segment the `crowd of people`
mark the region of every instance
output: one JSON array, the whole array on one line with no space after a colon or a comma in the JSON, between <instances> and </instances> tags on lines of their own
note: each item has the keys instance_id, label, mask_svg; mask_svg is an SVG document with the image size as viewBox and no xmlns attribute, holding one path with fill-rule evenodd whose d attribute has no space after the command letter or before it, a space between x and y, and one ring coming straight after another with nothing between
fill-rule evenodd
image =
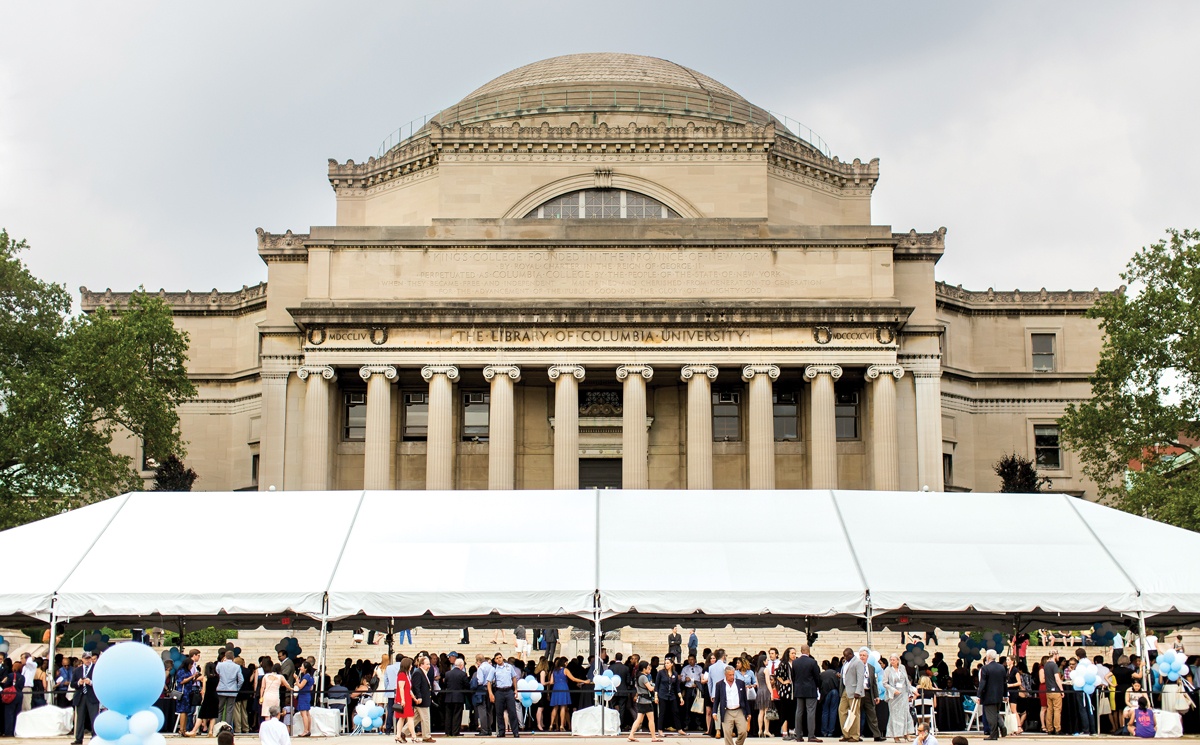
<instances>
[{"instance_id":1,"label":"crowd of people","mask_svg":"<svg viewBox=\"0 0 1200 745\"><path fill-rule=\"evenodd\" d=\"M1148 649L1147 660L1121 643L1114 647L1111 661L1098 654L1089 661L1082 646L1061 655L1053 650L1030 664L1027 639L1015 638L1006 657L990 649L978 666L959 658L952 669L939 651L928 663L913 667L897 654L881 660L865 648L817 661L807 645L732 655L721 649L700 649L694 630L686 639L677 626L669 635L663 656L634 655L556 656L557 645L533 651L528 644L508 656L499 651L470 660L456 652L382 655L379 660L350 659L318 680L316 658L291 657L285 650L249 663L228 648L205 662L199 649L191 649L178 665L165 662L163 703L174 715L174 732L181 737L216 735L224 722L234 733L259 732L261 725L298 719L301 738L312 735L311 707L318 705L344 710L352 723L356 708L368 700L389 712L383 729L399 742L432 742L435 731L454 738L469 730L480 736L518 736L532 732L570 732L573 712L599 704L616 710L622 730L634 741L644 728L654 743L668 733L703 734L740 744L748 737L779 737L784 740L816 742L837 736L842 742L932 740L939 706L963 706L963 700L977 701L988 737L1027 732L1054 734L1127 734L1145 736L1157 727L1153 708L1181 713L1186 731L1200 731L1195 682L1200 676L1200 659L1191 656L1175 681L1162 678L1152 665L1156 649ZM43 658L0 656L0 735L13 736L18 712L50 704L76 707L76 744L92 726L100 708L90 681L99 653L85 652L80 658L56 656L52 666ZM1089 694L1072 686L1072 672L1080 665L1095 673L1095 691ZM618 676L622 683L608 696L598 696L593 680L602 673ZM520 682L530 676L541 687L537 701L523 700ZM1173 646L1182 655L1182 639Z\"/></svg>"}]
</instances>

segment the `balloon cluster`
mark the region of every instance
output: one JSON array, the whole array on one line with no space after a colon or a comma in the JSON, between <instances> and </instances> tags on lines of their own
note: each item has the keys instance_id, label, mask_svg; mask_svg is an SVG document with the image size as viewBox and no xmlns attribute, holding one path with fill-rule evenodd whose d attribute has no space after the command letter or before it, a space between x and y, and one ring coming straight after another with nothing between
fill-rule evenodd
<instances>
[{"instance_id":1,"label":"balloon cluster","mask_svg":"<svg viewBox=\"0 0 1200 745\"><path fill-rule=\"evenodd\" d=\"M1173 650L1166 650L1158 655L1154 668L1160 677L1165 677L1172 682L1176 681L1187 672L1186 658L1182 655Z\"/></svg>"},{"instance_id":2,"label":"balloon cluster","mask_svg":"<svg viewBox=\"0 0 1200 745\"><path fill-rule=\"evenodd\" d=\"M130 642L115 645L101 656L93 672L94 690L101 703L108 709L97 716L94 724L95 736L92 740L93 745L165 745L165 737L159 732L165 720L163 712L154 705L163 689L164 673L162 660L149 646Z\"/></svg>"},{"instance_id":3,"label":"balloon cluster","mask_svg":"<svg viewBox=\"0 0 1200 745\"><path fill-rule=\"evenodd\" d=\"M103 634L99 631L95 631L90 636L85 639L83 647L84 651L104 651L108 648L110 639L109 635Z\"/></svg>"},{"instance_id":4,"label":"balloon cluster","mask_svg":"<svg viewBox=\"0 0 1200 745\"><path fill-rule=\"evenodd\" d=\"M982 638L977 640L965 633L961 633L958 648L958 658L967 662L975 661L980 659L984 650L994 650L998 653L1002 653L1005 646L1005 640L1004 635L998 632L984 632Z\"/></svg>"},{"instance_id":5,"label":"balloon cluster","mask_svg":"<svg viewBox=\"0 0 1200 745\"><path fill-rule=\"evenodd\" d=\"M610 701L616 690L620 687L622 682L620 676L606 671L594 677L593 682L594 689L597 695L602 697L605 702Z\"/></svg>"},{"instance_id":6,"label":"balloon cluster","mask_svg":"<svg viewBox=\"0 0 1200 745\"><path fill-rule=\"evenodd\" d=\"M516 686L519 698L522 704L527 708L541 701L544 685L539 682L531 675L527 675L524 679L518 681Z\"/></svg>"},{"instance_id":7,"label":"balloon cluster","mask_svg":"<svg viewBox=\"0 0 1200 745\"><path fill-rule=\"evenodd\" d=\"M902 656L903 661L907 664L918 669L925 665L929 655L923 642L917 642L915 643L908 643Z\"/></svg>"},{"instance_id":8,"label":"balloon cluster","mask_svg":"<svg viewBox=\"0 0 1200 745\"><path fill-rule=\"evenodd\" d=\"M1093 632L1091 635L1093 644L1104 646L1109 646L1112 642L1119 632L1109 621L1102 623L1097 623L1093 624Z\"/></svg>"},{"instance_id":9,"label":"balloon cluster","mask_svg":"<svg viewBox=\"0 0 1200 745\"><path fill-rule=\"evenodd\" d=\"M223 660L225 651L233 651L235 657L240 657L242 652L241 648L236 646L231 642L227 642L222 650L220 650L220 655ZM298 645L296 649L299 650ZM297 655L300 653L297 651Z\"/></svg>"},{"instance_id":10,"label":"balloon cluster","mask_svg":"<svg viewBox=\"0 0 1200 745\"><path fill-rule=\"evenodd\" d=\"M355 725L360 727L365 731L373 731L382 727L385 710L382 706L373 702L368 702L359 705L356 709L353 721Z\"/></svg>"},{"instance_id":11,"label":"balloon cluster","mask_svg":"<svg viewBox=\"0 0 1200 745\"><path fill-rule=\"evenodd\" d=\"M164 662L170 662L172 666L172 671L177 671L182 666L185 656L181 650L175 647L172 647L162 652L162 658Z\"/></svg>"},{"instance_id":12,"label":"balloon cluster","mask_svg":"<svg viewBox=\"0 0 1200 745\"><path fill-rule=\"evenodd\" d=\"M1081 690L1085 693L1090 695L1100 683L1099 672L1098 667L1085 657L1080 658L1075 668L1070 672L1070 680L1077 691Z\"/></svg>"},{"instance_id":13,"label":"balloon cluster","mask_svg":"<svg viewBox=\"0 0 1200 745\"><path fill-rule=\"evenodd\" d=\"M870 650L868 654L868 664L874 668L876 675L876 681L882 681L883 671L881 664L882 654L876 650Z\"/></svg>"},{"instance_id":14,"label":"balloon cluster","mask_svg":"<svg viewBox=\"0 0 1200 745\"><path fill-rule=\"evenodd\" d=\"M276 652L284 652L288 657L293 658L299 657L302 651L300 646L295 637L284 637L274 648Z\"/></svg>"},{"instance_id":15,"label":"balloon cluster","mask_svg":"<svg viewBox=\"0 0 1200 745\"><path fill-rule=\"evenodd\" d=\"M0 653L8 654L10 647L10 643L0 634Z\"/></svg>"}]
</instances>

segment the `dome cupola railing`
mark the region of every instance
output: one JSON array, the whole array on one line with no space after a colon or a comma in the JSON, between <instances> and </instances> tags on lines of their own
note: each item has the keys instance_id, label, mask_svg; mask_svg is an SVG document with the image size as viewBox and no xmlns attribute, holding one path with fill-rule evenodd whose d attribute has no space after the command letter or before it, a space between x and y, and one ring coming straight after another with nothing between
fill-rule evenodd
<instances>
[{"instance_id":1,"label":"dome cupola railing","mask_svg":"<svg viewBox=\"0 0 1200 745\"><path fill-rule=\"evenodd\" d=\"M592 112L597 124L599 116L617 113L664 116L666 126L679 126L675 119L699 119L737 124L765 125L774 122L827 157L833 157L827 143L809 127L794 119L750 104L744 100L719 94L624 86L620 88L573 86L559 88L538 87L532 90L512 90L469 98L437 113L412 120L388 135L380 145L377 156L381 157L397 145L428 132L427 124L435 119L445 126L456 122L466 125L492 120Z\"/></svg>"}]
</instances>

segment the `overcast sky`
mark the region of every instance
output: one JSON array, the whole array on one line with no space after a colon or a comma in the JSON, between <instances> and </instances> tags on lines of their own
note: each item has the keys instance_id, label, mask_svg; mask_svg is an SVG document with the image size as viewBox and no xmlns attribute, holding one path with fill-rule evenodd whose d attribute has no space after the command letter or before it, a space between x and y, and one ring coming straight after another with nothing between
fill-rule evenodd
<instances>
[{"instance_id":1,"label":"overcast sky","mask_svg":"<svg viewBox=\"0 0 1200 745\"><path fill-rule=\"evenodd\" d=\"M1129 256L1171 227L1200 227L1200 2L754 2L420 2L57 3L4 1L0 12L0 225L33 245L26 259L39 275L75 288L234 289L266 278L256 252L255 227L277 232L333 224L334 198L326 177L328 158L365 160L399 125L448 105L509 69L550 56L587 51L620 51L668 58L714 77L755 103L810 125L843 160L881 158L881 178L874 195L874 220L898 231L948 229L946 254L938 266L938 278L972 288L1112 288Z\"/></svg>"}]
</instances>

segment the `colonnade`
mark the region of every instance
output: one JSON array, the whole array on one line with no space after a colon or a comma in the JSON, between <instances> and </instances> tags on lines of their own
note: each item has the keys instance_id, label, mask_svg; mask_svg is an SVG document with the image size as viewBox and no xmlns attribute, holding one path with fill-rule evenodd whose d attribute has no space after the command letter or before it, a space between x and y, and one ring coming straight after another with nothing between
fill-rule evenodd
<instances>
[{"instance_id":1,"label":"colonnade","mask_svg":"<svg viewBox=\"0 0 1200 745\"><path fill-rule=\"evenodd\" d=\"M304 408L301 489L320 490L331 488L330 433L331 393L338 374L328 365L307 365L297 371L307 390ZM816 490L838 488L835 382L844 374L837 364L812 364L803 368L803 378L810 382L809 433L810 487ZM747 427L748 488L775 489L775 459L773 385L781 373L777 364L745 364L740 378L748 384ZM361 366L358 374L367 384L364 466L365 489L393 489L395 456L391 446L391 387L399 375L395 366L374 364ZM426 488L453 489L455 444L453 383L460 378L458 367L446 363L422 366L421 375L428 385L428 408ZM711 489L713 485L712 386L718 372L716 364L684 364L678 372L687 389L687 489ZM513 489L515 484L515 438L514 385L522 379L523 369L510 363L484 366L483 376L490 386L489 433L489 489ZM899 489L899 470L896 383L906 372L896 364L878 364L866 368L866 377L872 387L872 465L875 489ZM553 483L556 489L579 488L579 384L585 380L586 369L580 364L560 364L547 367L545 373L555 387ZM648 364L617 365L615 378L623 384L622 459L623 489L648 489L647 385L656 371ZM917 379L918 433L918 479L931 484L930 469L940 468L940 401L940 387L932 376L924 375ZM931 406L930 414L922 415L921 406ZM937 433L929 423L936 416Z\"/></svg>"}]
</instances>

